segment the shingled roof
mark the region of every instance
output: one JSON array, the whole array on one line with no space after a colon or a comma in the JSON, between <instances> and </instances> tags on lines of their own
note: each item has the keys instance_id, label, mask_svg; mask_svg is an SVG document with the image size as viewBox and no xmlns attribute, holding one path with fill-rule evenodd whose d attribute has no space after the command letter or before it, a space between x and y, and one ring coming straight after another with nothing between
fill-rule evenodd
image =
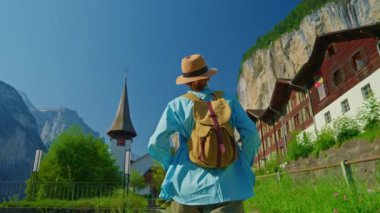
<instances>
[{"instance_id":1,"label":"shingled roof","mask_svg":"<svg viewBox=\"0 0 380 213\"><path fill-rule=\"evenodd\" d=\"M336 42L349 41L357 39L361 39L373 37L378 38L380 37L380 21L374 24L351 29L344 30L327 33L321 35L317 37L311 54L308 61L303 65L292 80L293 83L299 85L305 85L305 84L309 86L313 84L313 73L319 69L323 61L326 51L330 44Z\"/></svg>"},{"instance_id":2,"label":"shingled roof","mask_svg":"<svg viewBox=\"0 0 380 213\"><path fill-rule=\"evenodd\" d=\"M127 87L126 80L125 80L123 89L122 94L116 115L112 125L110 129L107 133L111 138L120 139L124 139L129 140L137 136L131 121L129 109L127 91Z\"/></svg>"}]
</instances>

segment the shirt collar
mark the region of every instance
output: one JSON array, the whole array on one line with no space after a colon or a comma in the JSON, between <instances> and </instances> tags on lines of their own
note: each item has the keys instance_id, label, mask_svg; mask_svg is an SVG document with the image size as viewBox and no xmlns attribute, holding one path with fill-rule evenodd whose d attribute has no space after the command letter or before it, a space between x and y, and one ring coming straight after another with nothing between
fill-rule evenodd
<instances>
[{"instance_id":1,"label":"shirt collar","mask_svg":"<svg viewBox=\"0 0 380 213\"><path fill-rule=\"evenodd\" d=\"M204 97L206 96L213 93L214 91L210 89L207 87L205 87L202 91L198 92L191 90L188 91L194 94L198 97L202 99L206 98Z\"/></svg>"}]
</instances>

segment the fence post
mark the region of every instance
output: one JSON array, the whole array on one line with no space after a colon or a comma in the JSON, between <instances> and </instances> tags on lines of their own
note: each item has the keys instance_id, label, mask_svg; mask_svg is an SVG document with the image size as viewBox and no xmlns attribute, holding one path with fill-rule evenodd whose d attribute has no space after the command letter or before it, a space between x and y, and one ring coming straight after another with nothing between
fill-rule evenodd
<instances>
[{"instance_id":1,"label":"fence post","mask_svg":"<svg viewBox=\"0 0 380 213\"><path fill-rule=\"evenodd\" d=\"M345 161L341 161L341 166L344 178L346 182L350 187L353 192L357 192L357 190L356 186L355 181L352 174L352 170L350 166L350 164L347 164L347 160L343 160Z\"/></svg>"},{"instance_id":2,"label":"fence post","mask_svg":"<svg viewBox=\"0 0 380 213\"><path fill-rule=\"evenodd\" d=\"M75 181L73 184L72 193L71 200L73 201L74 200L75 186Z\"/></svg>"},{"instance_id":3,"label":"fence post","mask_svg":"<svg viewBox=\"0 0 380 213\"><path fill-rule=\"evenodd\" d=\"M281 179L281 176L280 171L278 171L276 172L277 176L277 179L280 183Z\"/></svg>"}]
</instances>

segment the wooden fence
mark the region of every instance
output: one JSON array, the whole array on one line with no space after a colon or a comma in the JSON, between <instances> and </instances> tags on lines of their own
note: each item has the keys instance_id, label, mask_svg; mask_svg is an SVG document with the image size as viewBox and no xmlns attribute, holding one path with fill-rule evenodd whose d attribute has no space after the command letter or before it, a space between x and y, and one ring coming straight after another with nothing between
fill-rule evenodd
<instances>
[{"instance_id":1,"label":"wooden fence","mask_svg":"<svg viewBox=\"0 0 380 213\"><path fill-rule=\"evenodd\" d=\"M327 169L332 168L341 167L343 177L347 183L352 189L356 191L356 187L355 180L352 173L351 165L380 160L380 156L372 156L374 157L363 158L365 159L349 160L344 160L338 163L320 166L309 168L296 170L284 171L279 171L275 173L265 175L257 176L256 178L258 179L272 177L276 176L279 181L281 180L281 175L292 174L308 172Z\"/></svg>"}]
</instances>

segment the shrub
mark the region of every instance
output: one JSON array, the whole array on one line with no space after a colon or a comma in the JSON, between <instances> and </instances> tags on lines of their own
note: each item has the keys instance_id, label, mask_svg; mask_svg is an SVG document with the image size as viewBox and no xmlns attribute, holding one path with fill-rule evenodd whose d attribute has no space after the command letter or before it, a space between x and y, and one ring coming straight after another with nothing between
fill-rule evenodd
<instances>
[{"instance_id":1,"label":"shrub","mask_svg":"<svg viewBox=\"0 0 380 213\"><path fill-rule=\"evenodd\" d=\"M266 161L265 165L265 169L266 173L271 173L278 172L280 168L279 165L280 167L280 159L277 158L277 156L275 157L270 158Z\"/></svg>"},{"instance_id":2,"label":"shrub","mask_svg":"<svg viewBox=\"0 0 380 213\"><path fill-rule=\"evenodd\" d=\"M371 143L375 141L376 138L380 138L380 122L377 122L366 129L356 137L359 139L363 139L367 140Z\"/></svg>"},{"instance_id":3,"label":"shrub","mask_svg":"<svg viewBox=\"0 0 380 213\"><path fill-rule=\"evenodd\" d=\"M145 181L144 176L141 175L137 170L133 169L132 169L130 177L130 184L132 189L135 194L136 192L136 191L144 189L147 185L147 183Z\"/></svg>"},{"instance_id":4,"label":"shrub","mask_svg":"<svg viewBox=\"0 0 380 213\"><path fill-rule=\"evenodd\" d=\"M353 118L346 116L342 116L338 118L333 122L334 132L335 130L335 136L339 145L343 143L343 142L352 138L356 136L360 133L360 127L357 121Z\"/></svg>"},{"instance_id":5,"label":"shrub","mask_svg":"<svg viewBox=\"0 0 380 213\"><path fill-rule=\"evenodd\" d=\"M157 191L161 191L161 185L165 177L165 171L158 161L154 161L154 164L151 169L152 169L152 180L153 188Z\"/></svg>"},{"instance_id":6,"label":"shrub","mask_svg":"<svg viewBox=\"0 0 380 213\"><path fill-rule=\"evenodd\" d=\"M363 124L364 129L367 129L376 128L380 119L380 103L373 93L370 93L369 96L364 102L361 108L359 109L357 117L358 121Z\"/></svg>"},{"instance_id":7,"label":"shrub","mask_svg":"<svg viewBox=\"0 0 380 213\"><path fill-rule=\"evenodd\" d=\"M300 156L301 157L305 158L313 151L313 147L311 142L309 133L303 132L302 137L298 139L295 132L291 134L291 139L288 144L288 146L287 155L290 160L298 160Z\"/></svg>"},{"instance_id":8,"label":"shrub","mask_svg":"<svg viewBox=\"0 0 380 213\"><path fill-rule=\"evenodd\" d=\"M313 146L313 153L318 157L320 151L323 150L327 150L331 147L335 145L336 141L334 135L334 131L328 126L326 126L322 128L322 129L318 134L317 140L315 142Z\"/></svg>"}]
</instances>

